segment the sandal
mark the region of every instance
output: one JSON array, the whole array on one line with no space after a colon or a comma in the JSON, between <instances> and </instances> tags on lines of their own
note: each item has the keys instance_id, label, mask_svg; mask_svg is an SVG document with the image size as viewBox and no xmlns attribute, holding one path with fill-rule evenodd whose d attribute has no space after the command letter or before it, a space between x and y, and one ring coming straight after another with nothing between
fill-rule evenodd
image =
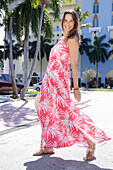
<instances>
[{"instance_id":1,"label":"sandal","mask_svg":"<svg viewBox=\"0 0 113 170\"><path fill-rule=\"evenodd\" d=\"M52 147L50 148L46 148L48 147L44 146L44 149L40 150L33 154L33 156L40 156L48 154L54 154L53 148Z\"/></svg>"},{"instance_id":2,"label":"sandal","mask_svg":"<svg viewBox=\"0 0 113 170\"><path fill-rule=\"evenodd\" d=\"M87 161L92 160L96 157L94 157L95 147L95 143L94 143L92 148L88 148L86 151L86 157L83 157L83 160Z\"/></svg>"},{"instance_id":3,"label":"sandal","mask_svg":"<svg viewBox=\"0 0 113 170\"><path fill-rule=\"evenodd\" d=\"M37 152L32 155L34 156L39 156L43 155L44 151L42 150L41 150L37 151Z\"/></svg>"}]
</instances>

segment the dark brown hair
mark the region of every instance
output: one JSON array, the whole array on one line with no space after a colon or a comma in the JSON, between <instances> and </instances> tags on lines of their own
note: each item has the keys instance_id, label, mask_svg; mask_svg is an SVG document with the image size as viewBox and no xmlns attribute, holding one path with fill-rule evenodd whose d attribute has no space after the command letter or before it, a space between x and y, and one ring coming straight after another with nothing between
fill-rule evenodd
<instances>
[{"instance_id":1,"label":"dark brown hair","mask_svg":"<svg viewBox=\"0 0 113 170\"><path fill-rule=\"evenodd\" d=\"M62 30L63 28L63 23L65 19L65 15L67 14L71 14L73 18L74 22L74 26L72 30L70 30L69 35L68 33L67 39L72 38L75 36L77 37L78 43L80 43L80 39L79 28L79 17L77 13L78 12L76 12L72 9L68 9L70 10L66 10L64 13L62 21Z\"/></svg>"}]
</instances>

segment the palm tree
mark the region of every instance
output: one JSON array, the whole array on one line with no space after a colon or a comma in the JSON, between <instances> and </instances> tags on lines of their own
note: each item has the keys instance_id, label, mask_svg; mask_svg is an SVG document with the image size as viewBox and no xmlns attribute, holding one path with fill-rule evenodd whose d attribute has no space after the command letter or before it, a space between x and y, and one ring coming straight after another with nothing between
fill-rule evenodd
<instances>
[{"instance_id":1,"label":"palm tree","mask_svg":"<svg viewBox=\"0 0 113 170\"><path fill-rule=\"evenodd\" d=\"M80 28L82 29L91 27L91 23L89 23L83 24L84 20L86 20L90 15L89 11L88 10L86 11L82 14L82 11L80 7L76 7L78 8L75 8L75 10L79 16Z\"/></svg>"},{"instance_id":2,"label":"palm tree","mask_svg":"<svg viewBox=\"0 0 113 170\"><path fill-rule=\"evenodd\" d=\"M2 69L3 67L3 52L4 51L0 50L0 63ZM4 26L3 25L2 21L1 21L3 14L1 8L0 9L0 27Z\"/></svg>"},{"instance_id":3,"label":"palm tree","mask_svg":"<svg viewBox=\"0 0 113 170\"><path fill-rule=\"evenodd\" d=\"M94 43L95 44L91 45L91 50L89 54L89 59L91 63L96 64L96 88L98 88L98 63L100 62L104 63L107 59L108 61L109 56L106 48L110 47L111 46L107 43L103 43L103 41L106 37L106 35L104 35L100 37L96 37L95 35L94 39Z\"/></svg>"},{"instance_id":4,"label":"palm tree","mask_svg":"<svg viewBox=\"0 0 113 170\"><path fill-rule=\"evenodd\" d=\"M55 45L51 45L49 44L51 40L50 39L46 39L42 38L44 40L40 42L43 42L40 44L40 48L42 52L42 56L41 54L42 58L45 56L44 53L45 51L47 61L49 61L49 56L51 48ZM33 59L34 57L35 52L36 48L37 41L33 41L31 42L30 40L29 45L30 46L29 53L29 60ZM38 59L39 61L39 57L38 55ZM42 49L43 47L43 51Z\"/></svg>"},{"instance_id":5,"label":"palm tree","mask_svg":"<svg viewBox=\"0 0 113 170\"><path fill-rule=\"evenodd\" d=\"M16 36L18 41L21 41L22 36L24 35L24 83L26 82L28 71L28 67L29 49L29 30L31 27L31 31L37 36L39 20L41 9L41 7L39 6L36 8L33 7L32 2L31 0L26 0L20 4L14 9L13 16L13 21L14 19L13 26L13 32ZM48 12L46 8L44 8L44 15L42 23L42 32L44 32L45 34L45 29L49 28L47 32L46 30L46 36L52 36L52 23L49 17L49 16Z\"/></svg>"},{"instance_id":6,"label":"palm tree","mask_svg":"<svg viewBox=\"0 0 113 170\"><path fill-rule=\"evenodd\" d=\"M3 52L4 51L0 50L0 62L1 70L0 71L3 70ZM3 14L2 10L1 9L0 7L0 27L4 26L3 25L2 21L1 21Z\"/></svg>"},{"instance_id":7,"label":"palm tree","mask_svg":"<svg viewBox=\"0 0 113 170\"><path fill-rule=\"evenodd\" d=\"M34 9L32 5L31 0L27 0L25 1L24 1L17 6L14 10L13 15L13 33L15 34L18 41L21 42L22 38L23 35L24 37L24 68L23 66L24 70L24 75L23 82L25 83L27 78L28 72L28 66L29 50L29 39L30 27L33 33L34 32L36 33L38 31L39 15L40 11L37 7L37 9ZM31 24L31 28L30 26Z\"/></svg>"},{"instance_id":8,"label":"palm tree","mask_svg":"<svg viewBox=\"0 0 113 170\"><path fill-rule=\"evenodd\" d=\"M44 56L44 53L46 53L46 48L45 48L47 43L49 42L50 43L52 38L53 32L52 23L50 19L49 14L46 8L45 8L43 13L42 28L42 34L44 34L40 36L40 45L39 49L38 58L40 62L40 81L42 81L42 60Z\"/></svg>"},{"instance_id":9,"label":"palm tree","mask_svg":"<svg viewBox=\"0 0 113 170\"><path fill-rule=\"evenodd\" d=\"M3 13L1 9L0 10L0 27L4 26L3 25L2 20L1 20L3 17Z\"/></svg>"},{"instance_id":10,"label":"palm tree","mask_svg":"<svg viewBox=\"0 0 113 170\"><path fill-rule=\"evenodd\" d=\"M0 45L0 50L1 48L0 53L0 57L1 65L3 65L3 61L10 58L10 42L9 42L6 40L4 40L5 44L5 48L4 45ZM12 40L12 51L13 59L17 59L22 55L23 49L21 49L21 47L19 43L16 43L15 45L15 40ZM10 73L10 61L9 63L9 75Z\"/></svg>"},{"instance_id":11,"label":"palm tree","mask_svg":"<svg viewBox=\"0 0 113 170\"><path fill-rule=\"evenodd\" d=\"M22 91L20 96L22 100L23 99L24 99L25 94L30 83L30 81L32 77L34 69L35 69L36 63L37 58L39 49L40 41L41 30L42 26L43 14L44 10L44 6L50 5L48 6L53 9L54 9L55 18L56 17L58 17L58 11L60 10L58 10L60 7L60 0L55 0L57 1L51 0L52 1L44 0L39 0L41 1L36 0L32 0L34 6L36 7L38 7L36 6L40 4L41 10L40 14L40 18L38 32L36 49L32 65L30 72L27 78L27 82L26 82L24 87Z\"/></svg>"},{"instance_id":12,"label":"palm tree","mask_svg":"<svg viewBox=\"0 0 113 170\"><path fill-rule=\"evenodd\" d=\"M18 5L13 11L13 16L12 14L13 20L13 33L16 35L17 39L17 40L21 41L22 34L23 35L25 35L24 42L24 82L25 82L27 77L28 71L27 72L28 68L28 59L29 47L28 43L29 45L29 29L31 24L31 28L32 32L33 32L37 33L38 29L39 19L40 18L41 6L40 6L43 2L39 5L36 7L38 8L33 8L33 4L32 6L33 0L25 0L25 1ZM44 18L46 18L44 22L46 22L47 20L48 14L47 16L46 14L46 17ZM48 24L49 26L50 20L47 21L49 21ZM46 9L45 11L44 9L44 15L45 13ZM11 0L13 1L15 0ZM38 1L36 2L38 3Z\"/></svg>"},{"instance_id":13,"label":"palm tree","mask_svg":"<svg viewBox=\"0 0 113 170\"><path fill-rule=\"evenodd\" d=\"M86 11L82 14L82 11L80 7L76 7L75 10L79 16L80 28L81 30L85 28L89 28L91 25L91 23L89 23L83 24L83 23L90 15L89 11L88 10ZM89 55L89 53L90 45L87 43L91 42L91 39L89 38L84 38L84 37L81 33L81 43L79 49L80 54L83 55L84 50L86 54Z\"/></svg>"},{"instance_id":14,"label":"palm tree","mask_svg":"<svg viewBox=\"0 0 113 170\"><path fill-rule=\"evenodd\" d=\"M0 50L0 63L2 69L3 63L3 52L4 51ZM0 71L1 71L1 70L0 69Z\"/></svg>"},{"instance_id":15,"label":"palm tree","mask_svg":"<svg viewBox=\"0 0 113 170\"><path fill-rule=\"evenodd\" d=\"M7 30L9 30L8 34L9 32L10 47L10 53L9 58L11 71L12 81L13 94L13 98L18 98L17 88L15 79L15 75L13 65L13 60L12 45L12 15L11 17L12 13L9 12L9 4L11 1L15 1L13 0L8 0L4 1L6 0L1 0L0 7L1 10L3 8L5 12L4 22L5 20L4 24L5 22L5 32L6 30L6 20L7 22L9 17L9 29ZM4 52L3 59L5 55L5 43L4 45ZM6 34L5 35L6 37Z\"/></svg>"},{"instance_id":16,"label":"palm tree","mask_svg":"<svg viewBox=\"0 0 113 170\"><path fill-rule=\"evenodd\" d=\"M9 11L8 7L9 5L8 4L8 0L1 0L0 3L0 12L2 21L1 26L4 26L5 33L4 36L4 45L3 56L3 60L4 62L5 54L5 46L6 34L6 30L8 30L7 23L8 15ZM4 12L3 13L3 11L4 11ZM3 65L2 66L3 68Z\"/></svg>"},{"instance_id":17,"label":"palm tree","mask_svg":"<svg viewBox=\"0 0 113 170\"><path fill-rule=\"evenodd\" d=\"M38 55L38 59L40 62L40 81L42 81L42 60L44 57L46 53L46 57L47 61L49 60L49 56L51 48L54 46L49 44L51 41L51 39L45 38L42 36L41 35L40 46L40 47ZM29 59L33 58L35 53L37 41L32 41L34 42L30 42L30 45L31 47L29 51Z\"/></svg>"},{"instance_id":18,"label":"palm tree","mask_svg":"<svg viewBox=\"0 0 113 170\"><path fill-rule=\"evenodd\" d=\"M85 52L89 57L89 51L91 47L88 43L92 41L91 40L90 38L83 38L83 35L81 35L81 43L79 47L79 51L82 56L85 50Z\"/></svg>"},{"instance_id":19,"label":"palm tree","mask_svg":"<svg viewBox=\"0 0 113 170\"><path fill-rule=\"evenodd\" d=\"M29 5L30 4L30 2L32 2L32 3L36 8L37 9L37 4L40 9L40 10L37 11L40 13L40 22L39 21L38 36L37 36L37 48L36 48L36 53L35 54L34 60L32 65L31 70L26 83L25 83L25 86L22 92L21 92L21 96L20 97L21 97L21 99L24 99L25 93L26 93L27 89L30 82L33 72L34 69L36 64L36 59L38 54L38 50L39 50L39 44L40 44L40 33L41 33L42 19L43 19L43 11L44 11L44 6L46 6L47 7L49 5L49 8L52 8L54 12L55 15L55 17L58 17L59 14L60 0L56 0L56 1L55 0L52 0L50 1L50 0L31 0L31 1L30 0L28 4L26 4L26 6L24 6L24 8L22 8L22 12L24 10L24 8L26 9L26 8L28 8L28 9L26 10L25 16L26 16L26 19L24 18L25 20L22 20L22 17L20 17L20 15L16 15L16 16L19 16L21 20L20 21L22 20L22 23L25 23L25 33L27 36L25 36L27 38L25 39L26 41L24 41L25 43L24 49L25 49L25 55L24 56L26 55L26 57L24 62L26 61L26 63L27 63L28 60L28 32L29 32L29 27L28 26L29 24L28 23L31 23L29 22L30 14L31 14L30 11L28 10L29 8L27 7L27 5ZM20 29L21 35L23 33L23 29L21 29L22 28L21 25L23 26L23 24L18 24L19 22L14 22L17 23L17 24L14 24L15 25L15 28L19 28ZM19 32L19 31L17 31L17 29L13 29L13 32ZM65 1L69 2L73 0L65 0ZM15 17L16 18L16 21L19 21L17 18L17 17ZM13 2L14 0L9 0L10 1ZM20 14L21 12L20 10L18 14ZM14 14L16 10L13 11ZM26 2L27 0L23 2ZM25 64L27 66L28 64ZM26 70L27 70L27 67L26 67ZM16 25L18 26L16 27ZM37 16L37 15L34 15ZM37 27L34 27L37 28ZM19 35L18 38L19 38ZM20 6L18 5L18 6ZM14 18L13 19L14 20ZM28 30L26 31L26 30ZM17 9L17 8L16 8ZM17 10L18 11L18 10ZM29 12L28 12L29 11ZM27 15L26 15L27 14ZM34 17L35 18L35 17ZM24 21L24 22L23 21ZM38 23L38 22L37 22ZM32 28L32 27L31 27ZM25 68L25 67L24 67ZM24 77L25 77L25 76ZM26 76L27 77L27 76Z\"/></svg>"},{"instance_id":20,"label":"palm tree","mask_svg":"<svg viewBox=\"0 0 113 170\"><path fill-rule=\"evenodd\" d=\"M21 48L21 46L19 43L15 43L15 40L12 40L12 47L13 59L18 59L19 57L19 55L20 57L23 51L19 48ZM4 59L6 60L8 58L9 60L10 52L10 42L6 40L5 41L5 55ZM0 49L4 49L4 45L0 45ZM3 59L3 58L2 57L2 59Z\"/></svg>"},{"instance_id":21,"label":"palm tree","mask_svg":"<svg viewBox=\"0 0 113 170\"><path fill-rule=\"evenodd\" d=\"M39 17L41 9L39 5L36 9L34 9L30 0L28 0L18 5L15 9L13 15L14 22L13 29L15 31L13 31L16 36L19 42L20 40L21 42L21 38L20 37L24 34L23 29L25 29L25 37L24 42L27 42L25 43L24 44L24 51L24 65L27 67L24 67L24 76L27 80L28 65L29 51L29 45L27 45L27 48L25 44L29 42L28 36L29 32L29 24L31 24L32 33L33 31L37 36L38 27ZM49 17L49 15L47 9L44 9L44 15L42 23L42 33L44 33L47 38L47 36L51 38L52 38L52 33L53 35L52 28L52 23ZM27 13L29 8L29 13L31 13L30 17L28 17ZM23 20L27 21L25 22L23 25ZM26 82L25 78L24 80L24 84ZM26 49L27 50L27 56L25 53L26 53ZM25 24L27 23L29 18L29 23ZM26 9L25 7L26 5Z\"/></svg>"},{"instance_id":22,"label":"palm tree","mask_svg":"<svg viewBox=\"0 0 113 170\"><path fill-rule=\"evenodd\" d=\"M109 52L108 56L109 55L110 57L113 53L113 47ZM110 39L109 42L112 46L113 44L113 39Z\"/></svg>"},{"instance_id":23,"label":"palm tree","mask_svg":"<svg viewBox=\"0 0 113 170\"><path fill-rule=\"evenodd\" d=\"M12 83L13 93L12 94L13 98L18 98L18 94L16 84L15 78L15 74L13 64L13 59L12 46L12 18L10 15L10 22L9 33L10 45L10 49L9 58L11 71Z\"/></svg>"}]
</instances>

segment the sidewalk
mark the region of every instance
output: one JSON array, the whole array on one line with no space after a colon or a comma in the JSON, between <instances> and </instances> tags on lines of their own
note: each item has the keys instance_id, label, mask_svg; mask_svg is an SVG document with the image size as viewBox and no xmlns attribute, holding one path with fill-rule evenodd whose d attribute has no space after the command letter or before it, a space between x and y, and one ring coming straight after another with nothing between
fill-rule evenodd
<instances>
[{"instance_id":1,"label":"sidewalk","mask_svg":"<svg viewBox=\"0 0 113 170\"><path fill-rule=\"evenodd\" d=\"M35 108L34 103L34 99L32 100L28 100L24 101L20 100L20 101L9 98L11 97L5 96L7 97L1 96L0 97L0 134L3 133L8 132L10 129L18 127L27 125L38 121L38 117ZM76 103L77 107L81 108L82 107L91 100L87 93L88 92L82 92L82 98L81 102L77 104L74 98L73 93L71 93L71 96L74 102Z\"/></svg>"},{"instance_id":2,"label":"sidewalk","mask_svg":"<svg viewBox=\"0 0 113 170\"><path fill-rule=\"evenodd\" d=\"M6 96L0 95L0 104L6 102L10 102L15 100L13 99L11 99L9 95L4 95Z\"/></svg>"},{"instance_id":3,"label":"sidewalk","mask_svg":"<svg viewBox=\"0 0 113 170\"><path fill-rule=\"evenodd\" d=\"M99 92L93 91L89 92L85 91L81 91L82 99L80 103L76 103L77 107L81 108L81 110L89 116L100 129L104 130L107 136L112 139L108 142L96 145L95 159L92 161L84 161L82 159L86 152L85 148L78 147L74 145L70 147L64 148L55 149L55 154L51 155L46 155L37 157L33 157L32 154L39 149L40 145L41 137L41 128L34 105L34 100L22 101L16 101L16 100L0 103L0 131L1 129L0 136L0 158L1 156L0 163L0 170L32 170L64 170L62 169L69 170L113 170L113 153L110 148L113 148L113 101L112 103L113 96L113 92ZM73 93L71 93L71 97L73 98Z\"/></svg>"}]
</instances>

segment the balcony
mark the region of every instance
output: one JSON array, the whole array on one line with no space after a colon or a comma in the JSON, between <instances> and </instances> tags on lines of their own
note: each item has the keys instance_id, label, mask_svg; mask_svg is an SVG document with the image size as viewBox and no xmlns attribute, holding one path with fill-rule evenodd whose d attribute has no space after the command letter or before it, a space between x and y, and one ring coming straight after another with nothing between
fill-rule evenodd
<instances>
[{"instance_id":1,"label":"balcony","mask_svg":"<svg viewBox=\"0 0 113 170\"><path fill-rule=\"evenodd\" d=\"M77 5L77 0L72 0L72 3L67 3L63 1L61 1L61 6L73 5Z\"/></svg>"}]
</instances>

